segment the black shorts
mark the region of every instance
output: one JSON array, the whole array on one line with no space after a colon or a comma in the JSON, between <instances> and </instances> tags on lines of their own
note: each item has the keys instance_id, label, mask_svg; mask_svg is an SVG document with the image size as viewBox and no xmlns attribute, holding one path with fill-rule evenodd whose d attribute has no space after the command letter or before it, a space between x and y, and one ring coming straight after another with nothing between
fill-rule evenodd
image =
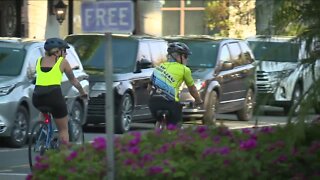
<instances>
[{"instance_id":1,"label":"black shorts","mask_svg":"<svg viewBox=\"0 0 320 180\"><path fill-rule=\"evenodd\" d=\"M161 97L157 96L151 96L149 102L149 107L152 114L155 119L156 117L157 121L159 117L156 116L157 111L160 110L168 110L169 112L167 119L168 124L172 124L176 125L180 122L182 121L182 106L179 102L173 101L169 101Z\"/></svg>"},{"instance_id":2,"label":"black shorts","mask_svg":"<svg viewBox=\"0 0 320 180\"><path fill-rule=\"evenodd\" d=\"M34 93L33 92L33 96L32 100L33 104L36 108L43 107L49 107L53 110L52 111L51 113L54 118L62 118L66 116L67 116L68 112L67 109L66 102L62 94L61 88L59 87L60 88L56 88L52 89L49 93L39 93L37 94L36 89Z\"/></svg>"}]
</instances>

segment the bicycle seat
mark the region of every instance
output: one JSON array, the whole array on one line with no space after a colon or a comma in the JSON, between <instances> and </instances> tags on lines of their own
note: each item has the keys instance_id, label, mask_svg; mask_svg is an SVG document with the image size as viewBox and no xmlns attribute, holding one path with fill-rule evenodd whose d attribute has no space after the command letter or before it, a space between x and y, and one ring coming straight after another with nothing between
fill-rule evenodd
<instances>
[{"instance_id":1,"label":"bicycle seat","mask_svg":"<svg viewBox=\"0 0 320 180\"><path fill-rule=\"evenodd\" d=\"M171 111L167 110L161 109L162 110L157 110L156 113L157 118L162 118L163 115L167 116L165 117L169 116L170 112Z\"/></svg>"},{"instance_id":2,"label":"bicycle seat","mask_svg":"<svg viewBox=\"0 0 320 180\"><path fill-rule=\"evenodd\" d=\"M51 113L52 112L52 108L50 107L44 106L40 106L42 107L37 107L38 110L43 113Z\"/></svg>"}]
</instances>

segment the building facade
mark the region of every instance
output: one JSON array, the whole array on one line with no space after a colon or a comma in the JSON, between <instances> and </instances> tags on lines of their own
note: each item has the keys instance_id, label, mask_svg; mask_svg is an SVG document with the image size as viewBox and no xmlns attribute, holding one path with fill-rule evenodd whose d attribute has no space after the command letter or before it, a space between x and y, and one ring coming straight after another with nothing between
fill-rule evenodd
<instances>
[{"instance_id":1,"label":"building facade","mask_svg":"<svg viewBox=\"0 0 320 180\"><path fill-rule=\"evenodd\" d=\"M72 14L70 19L67 12L65 20L60 25L56 19L56 17L52 12L52 7L60 0L0 0L0 36L10 36L34 38L42 39L52 37L63 37L69 34L70 30L69 26L72 26L72 34L82 33L81 26L81 4L85 1L102 1L100 0L63 0L64 3L69 6L69 3L72 2ZM190 35L203 34L214 35L207 27L205 12L207 3L215 0L133 0L135 9L135 30L131 33L136 34L144 34L157 36L174 35ZM255 5L256 0L241 0L238 9L232 7L228 7L229 19L232 25L228 31L229 37L246 37L250 35L255 35ZM238 12L240 7L242 12L248 12L240 16Z\"/></svg>"}]
</instances>

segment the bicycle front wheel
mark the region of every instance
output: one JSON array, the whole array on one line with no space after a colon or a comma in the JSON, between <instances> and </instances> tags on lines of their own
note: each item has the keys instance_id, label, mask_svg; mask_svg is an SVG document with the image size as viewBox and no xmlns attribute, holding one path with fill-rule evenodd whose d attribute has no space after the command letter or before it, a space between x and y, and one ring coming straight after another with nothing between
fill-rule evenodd
<instances>
[{"instance_id":1,"label":"bicycle front wheel","mask_svg":"<svg viewBox=\"0 0 320 180\"><path fill-rule=\"evenodd\" d=\"M48 148L46 145L46 141L48 134L49 130L48 129L48 125L43 122L44 121L40 121L35 124L34 125L31 131L31 134L29 138L28 149L28 155L30 168L32 171L33 165L34 165L36 161L35 158L38 156L42 156Z\"/></svg>"},{"instance_id":2,"label":"bicycle front wheel","mask_svg":"<svg viewBox=\"0 0 320 180\"><path fill-rule=\"evenodd\" d=\"M79 145L84 144L84 135L83 131L82 126L79 121L75 120L69 120L68 124L69 126L69 141L74 144L78 144Z\"/></svg>"}]
</instances>

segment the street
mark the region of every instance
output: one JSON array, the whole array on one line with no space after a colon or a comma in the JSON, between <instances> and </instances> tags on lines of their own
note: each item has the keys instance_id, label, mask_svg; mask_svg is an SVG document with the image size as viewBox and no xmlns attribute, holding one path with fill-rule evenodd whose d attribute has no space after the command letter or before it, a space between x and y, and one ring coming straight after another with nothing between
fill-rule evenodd
<instances>
[{"instance_id":1,"label":"street","mask_svg":"<svg viewBox=\"0 0 320 180\"><path fill-rule=\"evenodd\" d=\"M30 172L28 163L27 146L18 149L6 147L2 143L0 146L0 157L1 161L0 168L0 180L17 180L24 179ZM281 108L274 108L267 112L263 115L256 117L249 121L237 121L235 115L229 114L218 115L217 121L218 125L222 123L231 129L250 128L255 125L255 119L258 118L258 126L265 126L284 125L287 120L287 116L285 116L280 112ZM85 129L85 141L87 142L92 140L98 136L106 136L104 127L90 127ZM131 131L140 131L144 132L153 130L154 125L150 123L134 123ZM184 127L197 125L201 123L200 120L192 120L194 121L185 122L183 125ZM308 115L308 120L312 119L315 115L312 113Z\"/></svg>"}]
</instances>

